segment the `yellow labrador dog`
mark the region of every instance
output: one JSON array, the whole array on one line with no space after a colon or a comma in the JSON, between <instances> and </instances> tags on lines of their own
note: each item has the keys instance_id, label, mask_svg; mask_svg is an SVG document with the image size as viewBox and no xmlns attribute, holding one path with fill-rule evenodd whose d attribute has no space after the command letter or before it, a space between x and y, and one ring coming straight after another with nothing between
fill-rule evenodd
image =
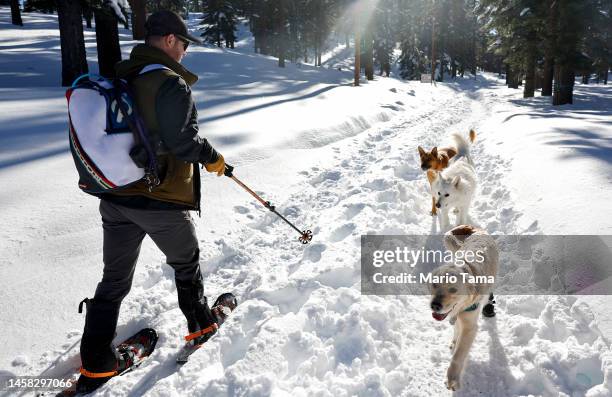
<instances>
[{"instance_id":1,"label":"yellow labrador dog","mask_svg":"<svg viewBox=\"0 0 612 397\"><path fill-rule=\"evenodd\" d=\"M441 321L448 317L454 326L454 336L451 344L452 358L447 373L446 387L454 391L460 389L460 379L468 354L477 332L479 315L483 307L487 304L497 272L499 253L494 239L483 230L470 225L460 225L447 232L444 237L444 244L447 250L453 252L456 258L462 257L461 263L446 264L436 269L432 274L432 282L430 286L432 294L431 305L433 319Z\"/></svg>"}]
</instances>

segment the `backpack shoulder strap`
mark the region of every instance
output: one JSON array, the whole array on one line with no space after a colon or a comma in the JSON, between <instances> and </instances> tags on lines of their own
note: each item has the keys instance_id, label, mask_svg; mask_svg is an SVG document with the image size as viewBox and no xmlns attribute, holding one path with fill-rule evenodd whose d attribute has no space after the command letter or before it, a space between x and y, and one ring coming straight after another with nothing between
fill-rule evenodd
<instances>
[{"instance_id":1,"label":"backpack shoulder strap","mask_svg":"<svg viewBox=\"0 0 612 397\"><path fill-rule=\"evenodd\" d=\"M138 75L141 75L152 71L159 70L167 70L171 71L171 69L161 64L149 64L142 68Z\"/></svg>"}]
</instances>

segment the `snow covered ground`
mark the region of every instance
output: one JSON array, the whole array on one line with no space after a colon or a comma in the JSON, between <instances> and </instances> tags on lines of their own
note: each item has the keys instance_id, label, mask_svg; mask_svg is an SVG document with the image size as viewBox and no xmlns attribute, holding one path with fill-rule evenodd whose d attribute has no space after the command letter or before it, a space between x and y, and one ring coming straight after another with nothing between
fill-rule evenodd
<instances>
[{"instance_id":1,"label":"snow covered ground","mask_svg":"<svg viewBox=\"0 0 612 397\"><path fill-rule=\"evenodd\" d=\"M418 163L417 144L428 148L443 141L449 133L475 128L479 135L473 151L480 184L471 215L475 223L496 234L611 234L612 86L577 86L576 105L551 110L544 98L525 99L491 75L434 85L379 78L358 88L350 87L351 72L289 64L286 69L275 68L276 59L253 54L245 34L237 49L192 48L184 63L202 78L195 88L202 131L236 168L235 174L267 198L300 227L313 229L314 239L308 247L297 243L297 234L267 212L229 179L203 175L203 214L196 219L207 295L214 297L225 291L235 291L241 303L221 332L179 369L173 360L186 328L177 304L172 272L151 241L145 239L132 291L122 305L118 340L147 325L161 334L155 354L139 370L111 381L95 395L312 396L416 396L451 395L444 387L451 327L432 320L426 296L361 296L360 290L359 242L362 234L434 234L436 230L426 181ZM61 376L78 366L78 347L84 319L75 309L81 298L92 295L101 272L101 229L96 200L79 193L66 139L65 102L59 82L59 43L54 15L25 14L25 28L12 28L6 7L0 9L0 214L0 330L6 342L0 349L0 370L19 375ZM468 362L459 396L567 395L612 396L611 297L499 296L497 317L482 322ZM89 65L96 69L94 32L86 31ZM132 45L128 32L122 31L124 55Z\"/></svg>"}]
</instances>

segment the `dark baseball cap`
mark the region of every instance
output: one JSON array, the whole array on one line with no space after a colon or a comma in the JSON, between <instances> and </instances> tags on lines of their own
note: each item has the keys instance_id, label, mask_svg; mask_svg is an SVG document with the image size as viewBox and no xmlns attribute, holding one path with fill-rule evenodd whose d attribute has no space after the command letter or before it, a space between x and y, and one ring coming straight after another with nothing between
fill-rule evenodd
<instances>
[{"instance_id":1,"label":"dark baseball cap","mask_svg":"<svg viewBox=\"0 0 612 397\"><path fill-rule=\"evenodd\" d=\"M170 34L174 34L187 41L200 44L203 42L200 39L195 37L188 33L187 26L181 17L174 12L167 10L161 10L163 11L158 11L150 15L147 19L145 24L146 36L165 36Z\"/></svg>"}]
</instances>

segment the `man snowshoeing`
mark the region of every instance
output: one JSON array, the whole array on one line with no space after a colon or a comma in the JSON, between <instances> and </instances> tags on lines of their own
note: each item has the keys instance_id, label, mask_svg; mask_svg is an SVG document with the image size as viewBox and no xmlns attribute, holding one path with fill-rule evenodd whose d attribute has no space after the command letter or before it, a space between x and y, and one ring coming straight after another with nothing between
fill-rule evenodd
<instances>
[{"instance_id":1,"label":"man snowshoeing","mask_svg":"<svg viewBox=\"0 0 612 397\"><path fill-rule=\"evenodd\" d=\"M146 43L134 46L129 59L116 64L117 77L129 81L140 114L156 146L161 184L150 191L144 182L140 182L120 192L103 195L100 205L104 233L103 250L104 272L93 299L86 299L87 313L80 349L82 364L81 375L77 384L77 392L86 393L95 389L115 374L130 366L133 358L127 354L119 354L112 345L121 303L130 290L135 267L143 238L148 235L166 256L167 263L174 269L179 306L187 321L188 330L194 343L199 344L211 337L238 303L232 293L221 294L210 309L203 291L203 283L199 263L199 246L190 210L200 211L200 185L199 164L203 164L207 171L222 176L225 169L224 158L203 138L198 135L197 113L190 88L197 80L197 76L190 72L180 64L189 44L201 41L190 35L184 22L177 14L167 11L153 13L146 21Z\"/></svg>"}]
</instances>

